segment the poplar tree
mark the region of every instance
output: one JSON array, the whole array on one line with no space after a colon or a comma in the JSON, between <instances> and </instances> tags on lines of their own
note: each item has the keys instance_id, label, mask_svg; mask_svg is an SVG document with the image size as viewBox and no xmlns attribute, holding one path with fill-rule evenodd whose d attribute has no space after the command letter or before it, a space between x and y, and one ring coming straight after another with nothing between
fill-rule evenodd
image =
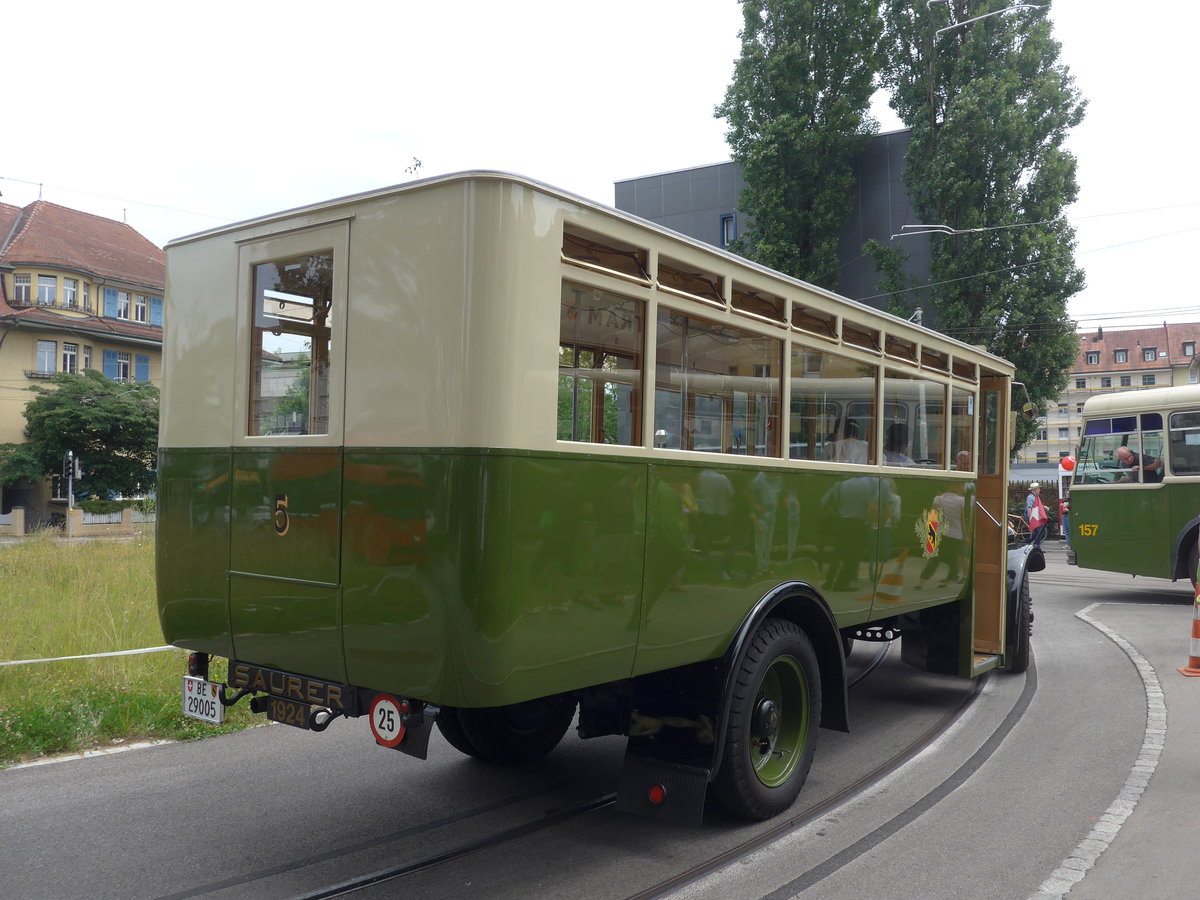
<instances>
[{"instance_id":1,"label":"poplar tree","mask_svg":"<svg viewBox=\"0 0 1200 900\"><path fill-rule=\"evenodd\" d=\"M734 160L741 165L745 183L738 206L746 222L732 249L751 259L804 280L832 288L837 283L839 235L852 210L855 195L851 161L878 127L867 113L880 60L878 43L882 27L874 0L742 0L744 21L740 55L724 100L714 113L727 122L727 138Z\"/></svg>"},{"instance_id":2,"label":"poplar tree","mask_svg":"<svg viewBox=\"0 0 1200 900\"><path fill-rule=\"evenodd\" d=\"M964 24L937 35L939 29L1012 6L1011 0L882 0L887 59L880 78L891 93L891 106L913 133L906 161L906 186L921 222L953 228L954 234L932 234L931 299L939 329L970 344L977 344L1013 362L1032 399L1040 405L1059 395L1078 348L1074 324L1067 316L1066 301L1084 287L1084 275L1074 262L1075 232L1063 212L1077 197L1076 160L1063 146L1069 129L1081 122L1086 107L1065 65L1059 62L1060 45L1053 39L1046 9L1017 9ZM1028 441L1036 426L1025 422L1020 438Z\"/></svg>"}]
</instances>

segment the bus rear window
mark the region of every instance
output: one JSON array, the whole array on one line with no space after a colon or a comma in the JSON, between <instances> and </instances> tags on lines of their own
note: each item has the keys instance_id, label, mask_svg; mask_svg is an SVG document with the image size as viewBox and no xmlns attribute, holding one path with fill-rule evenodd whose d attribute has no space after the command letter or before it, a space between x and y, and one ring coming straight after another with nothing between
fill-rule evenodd
<instances>
[{"instance_id":1,"label":"bus rear window","mask_svg":"<svg viewBox=\"0 0 1200 900\"><path fill-rule=\"evenodd\" d=\"M254 291L250 419L247 430L250 436L329 433L329 389L333 255L330 251L258 264L253 267Z\"/></svg>"}]
</instances>

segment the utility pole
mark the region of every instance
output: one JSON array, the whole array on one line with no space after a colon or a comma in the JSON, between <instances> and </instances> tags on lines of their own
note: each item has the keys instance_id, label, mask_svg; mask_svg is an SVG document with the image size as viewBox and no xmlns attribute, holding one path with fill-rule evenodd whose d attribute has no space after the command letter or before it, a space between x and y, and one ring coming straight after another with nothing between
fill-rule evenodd
<instances>
[{"instance_id":1,"label":"utility pole","mask_svg":"<svg viewBox=\"0 0 1200 900\"><path fill-rule=\"evenodd\" d=\"M72 519L74 495L73 494L73 482L77 474L78 464L73 455L73 451L68 450L64 461L64 469L68 484L67 536L68 538L72 538Z\"/></svg>"}]
</instances>

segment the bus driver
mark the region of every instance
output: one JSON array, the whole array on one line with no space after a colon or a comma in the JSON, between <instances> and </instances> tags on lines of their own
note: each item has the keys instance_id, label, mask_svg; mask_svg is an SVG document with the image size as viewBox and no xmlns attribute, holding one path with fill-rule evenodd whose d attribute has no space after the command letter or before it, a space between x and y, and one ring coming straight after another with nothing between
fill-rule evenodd
<instances>
[{"instance_id":1,"label":"bus driver","mask_svg":"<svg viewBox=\"0 0 1200 900\"><path fill-rule=\"evenodd\" d=\"M1121 467L1128 470L1115 483L1135 483L1141 480L1145 483L1161 482L1163 477L1163 463L1161 459L1147 455L1143 456L1125 446L1117 448L1116 454Z\"/></svg>"}]
</instances>

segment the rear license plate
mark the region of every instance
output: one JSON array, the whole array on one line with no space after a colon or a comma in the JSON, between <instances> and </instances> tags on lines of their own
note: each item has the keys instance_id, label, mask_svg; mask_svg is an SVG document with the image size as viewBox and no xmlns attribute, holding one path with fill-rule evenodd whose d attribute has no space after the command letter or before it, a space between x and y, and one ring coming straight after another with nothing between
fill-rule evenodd
<instances>
[{"instance_id":1,"label":"rear license plate","mask_svg":"<svg viewBox=\"0 0 1200 900\"><path fill-rule=\"evenodd\" d=\"M202 678L191 676L183 676L182 689L182 712L190 717L215 724L222 724L224 717L224 707L219 698L219 685Z\"/></svg>"},{"instance_id":2,"label":"rear license plate","mask_svg":"<svg viewBox=\"0 0 1200 900\"><path fill-rule=\"evenodd\" d=\"M273 697L266 697L266 717L273 721L305 729L310 729L310 717L313 710L312 706L283 698Z\"/></svg>"}]
</instances>

